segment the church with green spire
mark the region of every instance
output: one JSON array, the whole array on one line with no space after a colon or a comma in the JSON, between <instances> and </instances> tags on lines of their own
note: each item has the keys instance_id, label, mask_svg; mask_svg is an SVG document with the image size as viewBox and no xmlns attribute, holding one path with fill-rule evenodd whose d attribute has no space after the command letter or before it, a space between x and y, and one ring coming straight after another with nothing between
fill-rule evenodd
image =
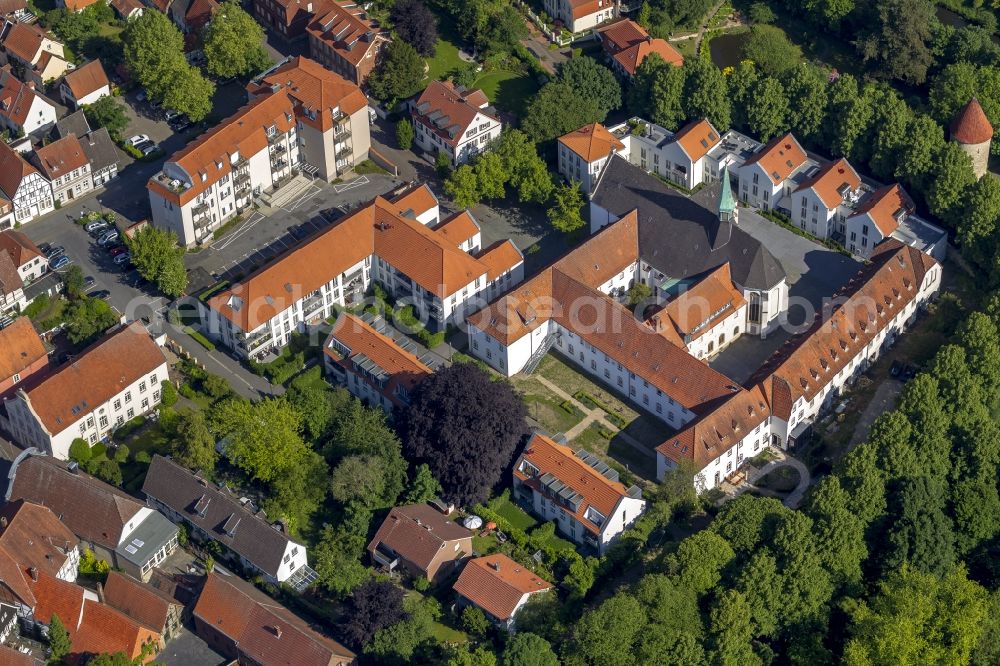
<instances>
[{"instance_id":1,"label":"church with green spire","mask_svg":"<svg viewBox=\"0 0 1000 666\"><path fill-rule=\"evenodd\" d=\"M738 207L737 202L732 192L728 169L728 166L724 166L720 175L721 184L722 184L718 207L718 216L721 221L728 221L738 225Z\"/></svg>"}]
</instances>

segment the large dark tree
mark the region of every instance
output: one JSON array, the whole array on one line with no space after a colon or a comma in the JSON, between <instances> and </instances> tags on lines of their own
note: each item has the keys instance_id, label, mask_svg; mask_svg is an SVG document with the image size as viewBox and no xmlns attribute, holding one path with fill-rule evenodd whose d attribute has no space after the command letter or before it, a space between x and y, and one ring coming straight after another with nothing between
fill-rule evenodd
<instances>
[{"instance_id":1,"label":"large dark tree","mask_svg":"<svg viewBox=\"0 0 1000 666\"><path fill-rule=\"evenodd\" d=\"M434 55L438 35L436 18L421 0L397 0L390 14L396 35L413 46L420 55L427 57Z\"/></svg>"},{"instance_id":2,"label":"large dark tree","mask_svg":"<svg viewBox=\"0 0 1000 666\"><path fill-rule=\"evenodd\" d=\"M405 613L403 606L404 591L392 582L369 579L355 589L347 602L340 629L346 641L357 648L363 648L379 630L394 624L404 619Z\"/></svg>"},{"instance_id":3,"label":"large dark tree","mask_svg":"<svg viewBox=\"0 0 1000 666\"><path fill-rule=\"evenodd\" d=\"M559 69L558 80L570 86L580 95L585 98L597 101L599 107L605 114L620 107L622 102L622 91L621 86L610 69L590 57L577 57L563 63Z\"/></svg>"},{"instance_id":4,"label":"large dark tree","mask_svg":"<svg viewBox=\"0 0 1000 666\"><path fill-rule=\"evenodd\" d=\"M861 57L875 66L883 76L915 85L923 84L933 60L929 44L933 25L937 23L934 13L933 3L928 0L882 0L868 4L861 24L869 28L856 42Z\"/></svg>"},{"instance_id":5,"label":"large dark tree","mask_svg":"<svg viewBox=\"0 0 1000 666\"><path fill-rule=\"evenodd\" d=\"M400 415L400 431L406 457L414 463L427 463L442 486L444 495L462 505L469 505L486 500L512 458L519 442L526 433L526 408L509 383L494 380L484 371L472 364L458 363L437 372L419 386L410 405Z\"/></svg>"}]
</instances>

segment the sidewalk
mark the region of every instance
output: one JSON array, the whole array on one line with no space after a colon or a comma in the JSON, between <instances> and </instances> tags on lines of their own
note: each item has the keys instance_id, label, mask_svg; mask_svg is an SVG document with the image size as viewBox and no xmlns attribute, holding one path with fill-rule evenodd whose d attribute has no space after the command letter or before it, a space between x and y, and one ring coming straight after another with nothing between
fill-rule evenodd
<instances>
[{"instance_id":1,"label":"sidewalk","mask_svg":"<svg viewBox=\"0 0 1000 666\"><path fill-rule=\"evenodd\" d=\"M221 350L211 352L178 327L170 326L166 332L167 337L182 351L189 355L208 372L224 377L236 393L247 399L254 400L264 397L283 395L284 387L280 385L272 385L264 378L252 373L237 361Z\"/></svg>"}]
</instances>

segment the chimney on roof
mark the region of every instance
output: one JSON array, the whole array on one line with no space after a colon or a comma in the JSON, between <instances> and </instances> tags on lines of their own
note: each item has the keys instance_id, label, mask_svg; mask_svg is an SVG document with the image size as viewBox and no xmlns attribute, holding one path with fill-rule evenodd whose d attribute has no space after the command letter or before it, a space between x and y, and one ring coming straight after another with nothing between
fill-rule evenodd
<instances>
[{"instance_id":1,"label":"chimney on roof","mask_svg":"<svg viewBox=\"0 0 1000 666\"><path fill-rule=\"evenodd\" d=\"M67 471L73 474L78 474L79 464L75 461L71 461L67 466Z\"/></svg>"},{"instance_id":2,"label":"chimney on roof","mask_svg":"<svg viewBox=\"0 0 1000 666\"><path fill-rule=\"evenodd\" d=\"M495 561L491 563L490 562L490 566L496 571L499 572L500 570L500 563L499 561Z\"/></svg>"},{"instance_id":3,"label":"chimney on roof","mask_svg":"<svg viewBox=\"0 0 1000 666\"><path fill-rule=\"evenodd\" d=\"M8 525L8 519L5 517L0 517L0 530L6 529Z\"/></svg>"},{"instance_id":4,"label":"chimney on roof","mask_svg":"<svg viewBox=\"0 0 1000 666\"><path fill-rule=\"evenodd\" d=\"M281 630L280 626L275 625L272 629L276 638L280 639L282 634L282 630Z\"/></svg>"},{"instance_id":5,"label":"chimney on roof","mask_svg":"<svg viewBox=\"0 0 1000 666\"><path fill-rule=\"evenodd\" d=\"M96 592L100 603L105 603L105 597L103 585L101 582L98 582L96 586Z\"/></svg>"},{"instance_id":6,"label":"chimney on roof","mask_svg":"<svg viewBox=\"0 0 1000 666\"><path fill-rule=\"evenodd\" d=\"M28 572L32 580L32 581L37 582L39 578L38 576L38 572L37 568L33 566L29 568Z\"/></svg>"}]
</instances>

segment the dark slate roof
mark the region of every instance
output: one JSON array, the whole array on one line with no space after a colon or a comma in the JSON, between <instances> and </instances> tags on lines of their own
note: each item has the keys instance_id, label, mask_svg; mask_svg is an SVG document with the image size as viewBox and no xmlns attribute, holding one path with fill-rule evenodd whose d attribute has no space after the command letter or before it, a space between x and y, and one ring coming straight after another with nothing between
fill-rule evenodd
<instances>
[{"instance_id":1,"label":"dark slate roof","mask_svg":"<svg viewBox=\"0 0 1000 666\"><path fill-rule=\"evenodd\" d=\"M57 138L65 138L70 134L74 134L78 137L82 137L90 131L90 127L83 110L78 110L57 121L52 131L53 135Z\"/></svg>"},{"instance_id":2,"label":"dark slate roof","mask_svg":"<svg viewBox=\"0 0 1000 666\"><path fill-rule=\"evenodd\" d=\"M593 203L620 218L637 207L639 216L639 252L641 259L672 278L683 279L698 277L729 262L733 280L741 286L752 289L770 289L786 277L780 263L761 243L736 225L719 220L717 210L721 187L718 183L703 189L692 197L685 196L616 154L609 162L591 199Z\"/></svg>"},{"instance_id":3,"label":"dark slate roof","mask_svg":"<svg viewBox=\"0 0 1000 666\"><path fill-rule=\"evenodd\" d=\"M91 171L95 173L104 169L118 162L119 153L106 128L100 128L85 135L78 135L80 143L91 165Z\"/></svg>"},{"instance_id":4,"label":"dark slate roof","mask_svg":"<svg viewBox=\"0 0 1000 666\"><path fill-rule=\"evenodd\" d=\"M153 459L144 482L143 491L147 497L157 500L209 534L212 538L252 563L262 571L273 576L277 575L288 542L292 540L284 533L276 529L261 516L250 511L228 492L187 469L157 454ZM200 514L196 506L205 514Z\"/></svg>"}]
</instances>

